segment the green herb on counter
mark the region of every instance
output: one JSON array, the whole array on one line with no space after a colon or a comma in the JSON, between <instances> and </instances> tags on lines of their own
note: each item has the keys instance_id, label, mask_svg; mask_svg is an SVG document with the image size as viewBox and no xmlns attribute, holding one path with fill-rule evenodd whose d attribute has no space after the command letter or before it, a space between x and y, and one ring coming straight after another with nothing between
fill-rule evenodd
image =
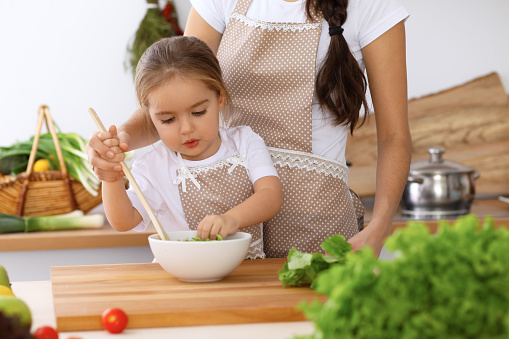
<instances>
[{"instance_id":1,"label":"green herb on counter","mask_svg":"<svg viewBox=\"0 0 509 339\"><path fill-rule=\"evenodd\" d=\"M313 283L319 273L327 269L333 264L344 264L346 259L346 254L350 252L351 246L342 235L334 235L323 242L321 246L324 251L330 255L324 255L318 252L312 253L306 253L300 252L293 247L288 254L288 262L284 264L283 268L278 271L279 278L282 282L283 286L296 286L309 285L313 286Z\"/></svg>"},{"instance_id":2,"label":"green herb on counter","mask_svg":"<svg viewBox=\"0 0 509 339\"><path fill-rule=\"evenodd\" d=\"M0 213L0 234L7 233L29 232L42 231L52 231L65 230L82 229L99 228L103 227L105 222L103 214L93 214L85 215L80 209L66 214L50 216L30 217L22 217Z\"/></svg>"},{"instance_id":3,"label":"green herb on counter","mask_svg":"<svg viewBox=\"0 0 509 339\"><path fill-rule=\"evenodd\" d=\"M396 256L392 261L382 261L374 257L370 248L348 254L344 265L333 265L318 275L313 286L316 291L329 297L326 302L303 303L299 307L315 325L315 332L311 335L299 338L358 338L507 338L509 334L509 231L505 228L495 229L492 218L486 218L483 225L474 215L459 218L453 225L441 220L436 236L431 236L424 223L410 221L406 228L397 231L386 241L386 248Z\"/></svg>"}]
</instances>

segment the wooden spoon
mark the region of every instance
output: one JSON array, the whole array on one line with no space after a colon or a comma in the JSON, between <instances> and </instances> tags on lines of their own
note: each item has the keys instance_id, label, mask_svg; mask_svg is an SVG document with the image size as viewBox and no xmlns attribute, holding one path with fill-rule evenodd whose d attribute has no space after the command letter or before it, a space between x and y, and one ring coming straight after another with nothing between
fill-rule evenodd
<instances>
[{"instance_id":1,"label":"wooden spoon","mask_svg":"<svg viewBox=\"0 0 509 339\"><path fill-rule=\"evenodd\" d=\"M125 161L121 161L120 164L122 167L123 171L131 185L132 185L135 191L142 203L156 229L159 236L161 240L170 240L169 236L161 225L153 211L147 201L142 191L136 182ZM90 108L88 110L96 125L101 132L107 132L107 131L94 109Z\"/></svg>"}]
</instances>

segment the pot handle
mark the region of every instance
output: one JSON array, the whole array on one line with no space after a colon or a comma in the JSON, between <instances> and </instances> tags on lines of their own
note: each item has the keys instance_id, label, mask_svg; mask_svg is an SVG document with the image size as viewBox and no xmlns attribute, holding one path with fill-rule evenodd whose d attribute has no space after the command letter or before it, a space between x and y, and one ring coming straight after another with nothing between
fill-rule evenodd
<instances>
[{"instance_id":1,"label":"pot handle","mask_svg":"<svg viewBox=\"0 0 509 339\"><path fill-rule=\"evenodd\" d=\"M477 171L475 171L472 176L474 180L476 180L480 177L480 173Z\"/></svg>"},{"instance_id":2,"label":"pot handle","mask_svg":"<svg viewBox=\"0 0 509 339\"><path fill-rule=\"evenodd\" d=\"M409 176L407 180L408 182L413 183L423 184L424 183L424 179L420 177Z\"/></svg>"}]
</instances>

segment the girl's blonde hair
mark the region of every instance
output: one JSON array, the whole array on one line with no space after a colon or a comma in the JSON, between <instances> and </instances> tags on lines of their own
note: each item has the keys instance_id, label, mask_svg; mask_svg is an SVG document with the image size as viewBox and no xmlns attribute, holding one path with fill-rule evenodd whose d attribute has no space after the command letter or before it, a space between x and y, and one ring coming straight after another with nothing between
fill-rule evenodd
<instances>
[{"instance_id":1,"label":"girl's blonde hair","mask_svg":"<svg viewBox=\"0 0 509 339\"><path fill-rule=\"evenodd\" d=\"M151 93L170 81L176 76L202 81L206 85L212 90L217 92L218 96L222 93L225 95L225 104L222 113L223 122L226 124L230 117L229 110L231 100L225 87L219 63L216 57L210 48L201 40L195 37L185 36L178 36L176 37L164 38L154 43L144 52L139 61L136 68L135 79L135 84L136 94L141 107L147 109L148 107L148 98ZM152 125L152 123L148 115L146 116Z\"/></svg>"}]
</instances>

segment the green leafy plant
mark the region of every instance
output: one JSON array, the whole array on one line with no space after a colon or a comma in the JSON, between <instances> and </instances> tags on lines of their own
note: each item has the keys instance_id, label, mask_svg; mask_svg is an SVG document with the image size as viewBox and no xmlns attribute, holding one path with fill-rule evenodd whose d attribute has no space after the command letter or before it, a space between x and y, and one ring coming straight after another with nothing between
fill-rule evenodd
<instances>
[{"instance_id":1,"label":"green leafy plant","mask_svg":"<svg viewBox=\"0 0 509 339\"><path fill-rule=\"evenodd\" d=\"M299 307L315 324L315 333L295 338L371 338L508 338L509 331L509 231L504 228L495 229L492 218L486 218L483 225L474 215L459 218L453 225L445 221L440 222L437 234L432 236L425 225L419 222L409 222L406 228L399 230L387 240L386 247L396 257L390 261L381 261L374 257L370 248L347 254L344 265L333 265L319 274L313 285L316 291L329 297L326 302L303 303Z\"/></svg>"},{"instance_id":2,"label":"green leafy plant","mask_svg":"<svg viewBox=\"0 0 509 339\"><path fill-rule=\"evenodd\" d=\"M169 37L182 34L177 22L176 15L172 1L167 1L167 5L163 11L158 8L159 0L145 0L148 6L147 11L140 24L134 36L127 49L127 55L128 59L125 64L126 68L130 69L134 78L136 67L140 58L148 47L162 38Z\"/></svg>"},{"instance_id":3,"label":"green leafy plant","mask_svg":"<svg viewBox=\"0 0 509 339\"><path fill-rule=\"evenodd\" d=\"M322 249L330 255L324 255L318 252L312 253L304 253L293 248L289 251L287 264L286 262L282 269L278 271L279 278L282 282L283 286L296 286L311 285L313 288L313 283L319 273L327 269L334 264L344 264L346 260L346 255L351 249L351 244L347 243L344 237L340 235L334 235L324 241L321 245Z\"/></svg>"},{"instance_id":4,"label":"green leafy plant","mask_svg":"<svg viewBox=\"0 0 509 339\"><path fill-rule=\"evenodd\" d=\"M86 140L80 136L74 133L62 133L59 131L57 135L62 151L64 160L68 173L82 184L87 191L94 196L97 196L100 185L100 181L93 172L90 165L86 151ZM28 140L17 142L7 147L0 147L0 168L3 174L8 174L15 175L27 170L28 160L32 149L33 141L33 137ZM47 159L50 164L50 170L59 170L59 163L55 146L50 133L41 134L36 155L36 160L41 159Z\"/></svg>"}]
</instances>

